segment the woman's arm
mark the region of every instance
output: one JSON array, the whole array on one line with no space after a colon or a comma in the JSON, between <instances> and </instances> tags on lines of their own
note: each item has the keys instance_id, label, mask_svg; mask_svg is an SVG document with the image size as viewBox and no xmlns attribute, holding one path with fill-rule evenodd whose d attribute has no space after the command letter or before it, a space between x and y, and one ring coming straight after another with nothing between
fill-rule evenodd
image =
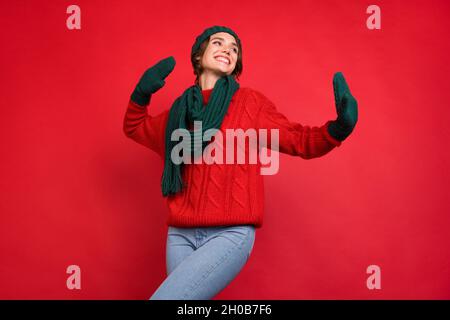
<instances>
[{"instance_id":1,"label":"woman's arm","mask_svg":"<svg viewBox=\"0 0 450 320\"><path fill-rule=\"evenodd\" d=\"M126 136L158 153L164 160L165 140L165 129L169 113L169 109L156 116L150 116L147 111L147 107L151 100L152 95L162 88L165 84L165 79L173 70L176 62L173 56L171 56L161 60L144 72L131 95L125 115L123 125L123 130Z\"/></svg>"},{"instance_id":2,"label":"woman's arm","mask_svg":"<svg viewBox=\"0 0 450 320\"><path fill-rule=\"evenodd\" d=\"M165 129L168 117L169 109L162 112L155 116L148 115L147 106L140 106L130 99L128 105L123 124L123 130L125 135L138 143L147 147L156 152L164 159L165 141Z\"/></svg>"},{"instance_id":3,"label":"woman's arm","mask_svg":"<svg viewBox=\"0 0 450 320\"><path fill-rule=\"evenodd\" d=\"M258 125L258 129L267 129L267 148L272 149L271 142L271 129L279 129L279 152L295 156L299 156L304 159L310 159L323 156L337 146L341 146L341 141L337 140L330 135L326 127L333 121L328 121L320 127L313 127L301 125L300 123L289 121L282 113L278 112L274 103L261 93L255 90L253 91L257 104L261 106L257 121Z\"/></svg>"}]
</instances>

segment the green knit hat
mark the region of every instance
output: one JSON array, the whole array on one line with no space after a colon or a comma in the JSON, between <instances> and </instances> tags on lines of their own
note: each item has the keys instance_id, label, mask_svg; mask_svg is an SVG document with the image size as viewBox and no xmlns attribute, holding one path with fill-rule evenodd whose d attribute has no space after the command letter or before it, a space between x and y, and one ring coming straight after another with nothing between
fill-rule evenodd
<instances>
[{"instance_id":1,"label":"green knit hat","mask_svg":"<svg viewBox=\"0 0 450 320\"><path fill-rule=\"evenodd\" d=\"M226 32L234 36L239 46L241 45L240 40L236 33L234 31L227 27L223 26L213 26L204 30L203 33L198 36L193 46L192 45L191 55L192 55L199 49L201 44L205 40L211 35L220 32Z\"/></svg>"}]
</instances>

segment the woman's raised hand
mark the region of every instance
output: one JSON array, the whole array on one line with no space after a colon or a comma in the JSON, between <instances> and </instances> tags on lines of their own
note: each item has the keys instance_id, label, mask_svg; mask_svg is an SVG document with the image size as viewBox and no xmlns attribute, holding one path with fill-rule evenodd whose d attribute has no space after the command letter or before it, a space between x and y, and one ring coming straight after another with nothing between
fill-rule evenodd
<instances>
[{"instance_id":1,"label":"woman's raised hand","mask_svg":"<svg viewBox=\"0 0 450 320\"><path fill-rule=\"evenodd\" d=\"M337 119L329 124L328 131L332 137L340 141L346 139L352 132L357 122L358 114L357 101L352 95L350 91L343 75L340 71L334 74L333 81L333 85L335 100L336 110L338 115Z\"/></svg>"},{"instance_id":2,"label":"woman's raised hand","mask_svg":"<svg viewBox=\"0 0 450 320\"><path fill-rule=\"evenodd\" d=\"M164 79L171 73L175 66L176 62L173 56L170 56L166 58L161 60L151 67L144 72L134 90L131 96L131 100L138 104L142 106L148 105L152 94L156 92L165 85Z\"/></svg>"}]
</instances>

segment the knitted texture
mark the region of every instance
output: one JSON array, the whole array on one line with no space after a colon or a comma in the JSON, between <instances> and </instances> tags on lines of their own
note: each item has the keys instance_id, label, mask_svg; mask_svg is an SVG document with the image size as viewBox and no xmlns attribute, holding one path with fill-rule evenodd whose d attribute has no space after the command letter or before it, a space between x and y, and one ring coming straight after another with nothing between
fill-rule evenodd
<instances>
[{"instance_id":1,"label":"knitted texture","mask_svg":"<svg viewBox=\"0 0 450 320\"><path fill-rule=\"evenodd\" d=\"M183 92L181 96L175 100L169 114L168 122L166 127L165 156L165 165L161 184L163 197L180 192L186 184L181 178L181 174L183 163L179 164L174 163L171 159L171 155L173 150L180 142L171 140L172 134L175 130L182 129L187 129L192 122L199 121L202 123L202 130L193 130L190 132L191 144L185 143L185 148L190 149L191 154L200 151L201 154L208 143L203 137L207 135L210 139L219 128L228 109L232 97L239 87L239 83L235 81L234 77L227 75L217 80L211 94L211 101L205 109L203 102L203 98L201 88L198 84L191 86Z\"/></svg>"},{"instance_id":2,"label":"knitted texture","mask_svg":"<svg viewBox=\"0 0 450 320\"><path fill-rule=\"evenodd\" d=\"M264 210L264 190L263 177L260 173L261 164L259 160L255 165L249 161L249 147L245 148L246 164L241 164L236 161L231 164L226 164L226 129L242 129L245 133L246 129L267 129L270 143L270 129L279 129L279 152L310 159L323 156L341 143L328 134L327 127L332 121L328 121L320 127L312 127L289 121L275 106L268 98L258 91L248 88L241 87L235 93L220 128L224 139L214 139L210 144L215 144L224 151L222 164L207 164L204 160L200 163L185 164L181 175L188 186L181 192L167 197L169 212L166 225L178 227L200 227L245 224L252 224L258 228L262 227ZM156 152L164 159L165 126L167 122L169 109L155 116L148 115L147 106L141 107L130 100L127 109L124 120L123 127L126 136ZM206 105L212 90L202 90L204 101Z\"/></svg>"}]
</instances>

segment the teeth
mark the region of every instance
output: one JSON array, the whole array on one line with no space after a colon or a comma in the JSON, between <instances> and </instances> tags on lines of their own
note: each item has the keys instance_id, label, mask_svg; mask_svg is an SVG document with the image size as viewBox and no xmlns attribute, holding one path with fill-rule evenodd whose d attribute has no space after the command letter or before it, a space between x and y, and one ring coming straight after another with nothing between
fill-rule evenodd
<instances>
[{"instance_id":1,"label":"teeth","mask_svg":"<svg viewBox=\"0 0 450 320\"><path fill-rule=\"evenodd\" d=\"M221 57L217 57L216 60L224 62L228 64L229 64L229 61L225 58Z\"/></svg>"}]
</instances>

